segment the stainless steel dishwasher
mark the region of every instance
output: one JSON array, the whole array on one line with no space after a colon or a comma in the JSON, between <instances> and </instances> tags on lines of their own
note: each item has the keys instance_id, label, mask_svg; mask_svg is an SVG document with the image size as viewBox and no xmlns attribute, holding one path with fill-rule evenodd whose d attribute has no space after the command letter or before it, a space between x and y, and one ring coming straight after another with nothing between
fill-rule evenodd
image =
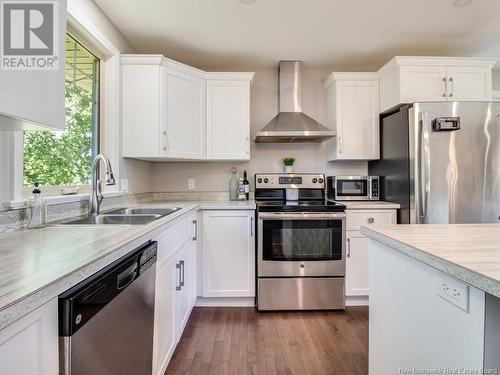
<instances>
[{"instance_id":1,"label":"stainless steel dishwasher","mask_svg":"<svg viewBox=\"0 0 500 375\"><path fill-rule=\"evenodd\" d=\"M60 374L81 375L125 375L152 374L152 358L155 292L155 270L157 242L148 242L59 296L59 342Z\"/></svg>"}]
</instances>

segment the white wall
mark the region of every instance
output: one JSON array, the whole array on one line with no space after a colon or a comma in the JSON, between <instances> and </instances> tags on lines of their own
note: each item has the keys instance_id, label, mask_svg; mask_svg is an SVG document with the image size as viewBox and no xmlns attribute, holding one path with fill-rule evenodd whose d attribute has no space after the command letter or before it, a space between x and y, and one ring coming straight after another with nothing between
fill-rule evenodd
<instances>
[{"instance_id":1,"label":"white wall","mask_svg":"<svg viewBox=\"0 0 500 375\"><path fill-rule=\"evenodd\" d=\"M89 0L69 0L68 2L75 6L120 52L121 53L134 53L135 51L131 44L93 1ZM128 191L133 194L151 191L151 163L142 161L120 158L119 175L120 180L128 179ZM119 142L121 150L121 139Z\"/></svg>"},{"instance_id":2,"label":"white wall","mask_svg":"<svg viewBox=\"0 0 500 375\"><path fill-rule=\"evenodd\" d=\"M326 162L326 145L317 143L309 144L254 144L255 133L267 124L278 112L278 69L248 69L256 72L251 89L251 161L242 163L173 162L163 163L153 163L152 170L152 187L155 192L187 191L187 179L191 177L196 179L196 191L227 191L232 166L236 166L241 174L245 168L249 174L249 180L253 186L253 174L257 172L282 172L282 166L281 159L286 156L292 156L296 158L294 170L305 172L321 172L328 175L343 174L365 174L367 170L367 162ZM302 106L303 112L325 125L326 109L325 93L322 84L332 69L322 68L309 69L303 65L302 76Z\"/></svg>"},{"instance_id":3,"label":"white wall","mask_svg":"<svg viewBox=\"0 0 500 375\"><path fill-rule=\"evenodd\" d=\"M500 69L493 69L492 74L492 82L493 90L500 91Z\"/></svg>"}]
</instances>

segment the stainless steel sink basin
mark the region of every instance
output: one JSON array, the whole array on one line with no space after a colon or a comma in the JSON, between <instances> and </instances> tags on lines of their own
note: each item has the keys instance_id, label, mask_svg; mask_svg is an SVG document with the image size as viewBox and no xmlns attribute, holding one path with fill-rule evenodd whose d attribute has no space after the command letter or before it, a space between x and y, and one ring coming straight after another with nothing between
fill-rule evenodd
<instances>
[{"instance_id":1,"label":"stainless steel sink basin","mask_svg":"<svg viewBox=\"0 0 500 375\"><path fill-rule=\"evenodd\" d=\"M123 214L102 214L98 215L95 215L64 222L60 224L75 225L137 225L146 224L159 218L163 215L155 214L148 214L150 215L142 214L129 215Z\"/></svg>"},{"instance_id":2,"label":"stainless steel sink basin","mask_svg":"<svg viewBox=\"0 0 500 375\"><path fill-rule=\"evenodd\" d=\"M167 208L151 207L144 207L142 208L124 208L116 209L106 212L106 214L112 214L135 215L156 215L165 216L177 211L182 208L176 207Z\"/></svg>"}]
</instances>

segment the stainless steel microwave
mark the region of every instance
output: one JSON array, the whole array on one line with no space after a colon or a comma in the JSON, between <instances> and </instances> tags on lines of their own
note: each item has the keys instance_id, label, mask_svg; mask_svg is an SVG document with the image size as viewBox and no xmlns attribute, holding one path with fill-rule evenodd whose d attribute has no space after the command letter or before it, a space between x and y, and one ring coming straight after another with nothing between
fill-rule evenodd
<instances>
[{"instance_id":1,"label":"stainless steel microwave","mask_svg":"<svg viewBox=\"0 0 500 375\"><path fill-rule=\"evenodd\" d=\"M329 176L327 179L327 190L328 198L339 201L346 200L357 200L361 201L368 200L380 200L380 182L378 176Z\"/></svg>"}]
</instances>

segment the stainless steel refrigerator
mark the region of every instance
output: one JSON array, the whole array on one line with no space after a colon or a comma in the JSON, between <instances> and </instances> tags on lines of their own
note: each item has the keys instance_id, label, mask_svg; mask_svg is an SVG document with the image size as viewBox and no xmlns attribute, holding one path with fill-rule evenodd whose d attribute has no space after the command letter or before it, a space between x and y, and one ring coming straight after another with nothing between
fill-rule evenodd
<instances>
[{"instance_id":1,"label":"stainless steel refrigerator","mask_svg":"<svg viewBox=\"0 0 500 375\"><path fill-rule=\"evenodd\" d=\"M369 174L381 176L381 196L383 200L400 203L401 208L398 214L398 223L500 223L500 103L492 102L442 102L440 103L415 103L403 106L394 112L381 116L380 125L381 159L369 162Z\"/></svg>"}]
</instances>

